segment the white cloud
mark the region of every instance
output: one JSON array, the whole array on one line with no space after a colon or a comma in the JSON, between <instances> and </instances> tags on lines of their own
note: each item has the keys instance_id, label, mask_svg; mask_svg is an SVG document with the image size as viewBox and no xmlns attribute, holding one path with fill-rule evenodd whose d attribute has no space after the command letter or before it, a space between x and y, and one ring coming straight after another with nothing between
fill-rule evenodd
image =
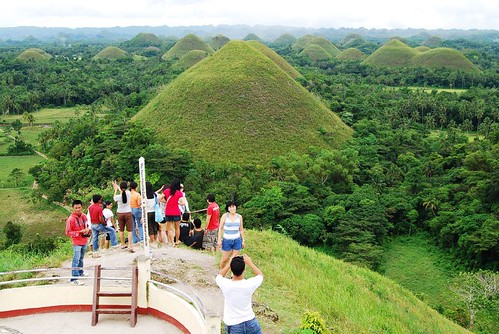
<instances>
[{"instance_id":1,"label":"white cloud","mask_svg":"<svg viewBox=\"0 0 499 334\"><path fill-rule=\"evenodd\" d=\"M383 0L373 1L349 0L345 1L323 0L294 1L286 0L164 0L46 0L42 1L26 0L2 0L0 15L0 26L22 26L106 27L115 26L148 25L154 26L163 25L169 26L217 24L281 25L312 27L393 28L434 28L487 29L499 29L499 1L493 0L420 0L408 2L397 0Z\"/></svg>"}]
</instances>

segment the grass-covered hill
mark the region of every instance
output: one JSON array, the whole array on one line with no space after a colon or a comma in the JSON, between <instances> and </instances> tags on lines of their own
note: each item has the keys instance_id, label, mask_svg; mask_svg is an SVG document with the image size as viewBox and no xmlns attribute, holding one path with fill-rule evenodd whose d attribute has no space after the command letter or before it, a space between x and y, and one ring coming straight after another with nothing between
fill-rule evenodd
<instances>
[{"instance_id":1,"label":"grass-covered hill","mask_svg":"<svg viewBox=\"0 0 499 334\"><path fill-rule=\"evenodd\" d=\"M125 43L130 46L144 47L153 46L159 47L162 43L161 41L155 34L151 33L139 33L129 41Z\"/></svg>"},{"instance_id":2,"label":"grass-covered hill","mask_svg":"<svg viewBox=\"0 0 499 334\"><path fill-rule=\"evenodd\" d=\"M320 46L315 44L310 44L312 45L309 45L298 54L301 57L313 63L318 61L331 59L333 58L325 49Z\"/></svg>"},{"instance_id":3,"label":"grass-covered hill","mask_svg":"<svg viewBox=\"0 0 499 334\"><path fill-rule=\"evenodd\" d=\"M251 33L247 35L243 38L244 41L248 41L252 40L257 41L263 43L263 41L260 37L253 33Z\"/></svg>"},{"instance_id":4,"label":"grass-covered hill","mask_svg":"<svg viewBox=\"0 0 499 334\"><path fill-rule=\"evenodd\" d=\"M289 33L285 33L274 40L274 43L280 45L291 45L295 43L296 43L297 39L295 36Z\"/></svg>"},{"instance_id":5,"label":"grass-covered hill","mask_svg":"<svg viewBox=\"0 0 499 334\"><path fill-rule=\"evenodd\" d=\"M29 48L18 55L16 59L24 61L30 61L28 60L35 61L46 61L51 60L52 56L43 50L38 48Z\"/></svg>"},{"instance_id":6,"label":"grass-covered hill","mask_svg":"<svg viewBox=\"0 0 499 334\"><path fill-rule=\"evenodd\" d=\"M302 51L306 46L308 43L308 42L317 37L317 36L312 35L309 34L305 35L304 35L297 39L297 40L292 46L293 49L298 52Z\"/></svg>"},{"instance_id":7,"label":"grass-covered hill","mask_svg":"<svg viewBox=\"0 0 499 334\"><path fill-rule=\"evenodd\" d=\"M359 50L355 48L348 48L336 56L336 59L341 60L356 60L363 59L365 56L365 54Z\"/></svg>"},{"instance_id":8,"label":"grass-covered hill","mask_svg":"<svg viewBox=\"0 0 499 334\"><path fill-rule=\"evenodd\" d=\"M306 44L305 48L312 45L316 45L320 46L333 58L342 52L334 45L334 44L325 38L323 37L316 37L312 39Z\"/></svg>"},{"instance_id":9,"label":"grass-covered hill","mask_svg":"<svg viewBox=\"0 0 499 334\"><path fill-rule=\"evenodd\" d=\"M159 56L162 52L160 48L153 46L148 46L142 50L142 54L145 56L151 57L154 56Z\"/></svg>"},{"instance_id":10,"label":"grass-covered hill","mask_svg":"<svg viewBox=\"0 0 499 334\"><path fill-rule=\"evenodd\" d=\"M214 50L218 50L221 48L231 40L227 37L223 35L219 34L211 38L208 44Z\"/></svg>"},{"instance_id":11,"label":"grass-covered hill","mask_svg":"<svg viewBox=\"0 0 499 334\"><path fill-rule=\"evenodd\" d=\"M282 57L273 50L265 45L259 42L252 40L245 43L261 52L268 57L273 60L276 64L293 78L295 79L302 76L301 74Z\"/></svg>"},{"instance_id":12,"label":"grass-covered hill","mask_svg":"<svg viewBox=\"0 0 499 334\"><path fill-rule=\"evenodd\" d=\"M410 292L391 280L367 269L346 263L309 248L303 247L291 239L272 231L259 231L247 230L246 235L246 246L244 250L264 273L264 284L257 290L254 300L267 306L279 315L279 320L276 324L259 315L263 324L263 332L276 332L283 329L297 328L300 324L300 315L307 311L319 312L328 327L335 333L445 333L454 334L470 332L447 319L418 299Z\"/></svg>"},{"instance_id":13,"label":"grass-covered hill","mask_svg":"<svg viewBox=\"0 0 499 334\"><path fill-rule=\"evenodd\" d=\"M412 48L401 41L397 39L391 39L364 60L364 63L376 66L399 67L417 66L431 68L447 68L452 70L471 71L480 71L477 67L462 54L456 50L448 48L440 48L430 49L423 47Z\"/></svg>"},{"instance_id":14,"label":"grass-covered hill","mask_svg":"<svg viewBox=\"0 0 499 334\"><path fill-rule=\"evenodd\" d=\"M347 126L319 100L294 80L271 59L253 47L241 41L231 41L216 53L193 66L168 85L145 107L133 119L157 131L159 140L175 148L190 150L195 158L201 158L211 162L224 161L238 163L268 163L272 157L291 151L303 152L311 146L326 147L337 147L352 135L352 130Z\"/></svg>"},{"instance_id":15,"label":"grass-covered hill","mask_svg":"<svg viewBox=\"0 0 499 334\"><path fill-rule=\"evenodd\" d=\"M420 52L425 52L429 50L431 50L431 48L430 47L421 45L422 46L415 47L414 49Z\"/></svg>"},{"instance_id":16,"label":"grass-covered hill","mask_svg":"<svg viewBox=\"0 0 499 334\"><path fill-rule=\"evenodd\" d=\"M458 51L450 48L436 48L421 53L412 59L412 65L417 66L435 68L439 68L444 67L449 69L458 70L469 72L480 71L469 59L467 59L464 55Z\"/></svg>"},{"instance_id":17,"label":"grass-covered hill","mask_svg":"<svg viewBox=\"0 0 499 334\"><path fill-rule=\"evenodd\" d=\"M126 58L128 57L128 54L123 50L117 47L111 46L109 46L104 49L94 56L93 59L96 60L103 59L114 60Z\"/></svg>"},{"instance_id":18,"label":"grass-covered hill","mask_svg":"<svg viewBox=\"0 0 499 334\"><path fill-rule=\"evenodd\" d=\"M420 52L410 47L401 41L397 39L392 39L386 43L365 59L363 63L379 66L400 67L409 66L412 60Z\"/></svg>"},{"instance_id":19,"label":"grass-covered hill","mask_svg":"<svg viewBox=\"0 0 499 334\"><path fill-rule=\"evenodd\" d=\"M213 49L197 36L193 34L189 34L184 37L175 43L175 45L166 52L162 57L163 60L176 59L180 59L190 51L195 50L199 50L204 51L209 54L213 53L214 51Z\"/></svg>"},{"instance_id":20,"label":"grass-covered hill","mask_svg":"<svg viewBox=\"0 0 499 334\"><path fill-rule=\"evenodd\" d=\"M200 50L191 50L189 52L176 62L173 65L174 68L184 70L189 68L195 64L208 56L208 53L204 51Z\"/></svg>"}]
</instances>

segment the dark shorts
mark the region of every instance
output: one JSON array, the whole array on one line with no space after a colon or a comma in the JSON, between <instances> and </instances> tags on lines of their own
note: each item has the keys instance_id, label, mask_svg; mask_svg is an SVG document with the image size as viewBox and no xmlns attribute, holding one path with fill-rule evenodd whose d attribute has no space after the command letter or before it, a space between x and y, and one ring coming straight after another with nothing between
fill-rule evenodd
<instances>
[{"instance_id":1,"label":"dark shorts","mask_svg":"<svg viewBox=\"0 0 499 334\"><path fill-rule=\"evenodd\" d=\"M155 213L153 212L148 212L148 232L150 236L152 235L156 235L159 230L159 225L156 221L155 223Z\"/></svg>"},{"instance_id":2,"label":"dark shorts","mask_svg":"<svg viewBox=\"0 0 499 334\"><path fill-rule=\"evenodd\" d=\"M239 238L233 239L225 239L225 237L222 241L222 250L225 251L229 251L236 250L238 251L242 249L242 239L240 236Z\"/></svg>"},{"instance_id":3,"label":"dark shorts","mask_svg":"<svg viewBox=\"0 0 499 334\"><path fill-rule=\"evenodd\" d=\"M181 216L180 215L176 216L178 215L173 216L169 215L166 215L165 218L165 222L177 222L181 220Z\"/></svg>"},{"instance_id":4,"label":"dark shorts","mask_svg":"<svg viewBox=\"0 0 499 334\"><path fill-rule=\"evenodd\" d=\"M117 213L117 218L120 231L123 232L125 229L125 225L128 232L132 232L133 227L132 226L132 213L130 212L126 212L128 213Z\"/></svg>"}]
</instances>

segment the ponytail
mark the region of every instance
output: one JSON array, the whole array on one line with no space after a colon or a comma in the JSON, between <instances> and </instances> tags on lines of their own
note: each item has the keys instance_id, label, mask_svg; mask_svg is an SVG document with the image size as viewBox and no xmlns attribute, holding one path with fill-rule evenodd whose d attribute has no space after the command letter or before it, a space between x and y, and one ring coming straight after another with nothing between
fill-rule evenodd
<instances>
[{"instance_id":1,"label":"ponytail","mask_svg":"<svg viewBox=\"0 0 499 334\"><path fill-rule=\"evenodd\" d=\"M127 203L126 188L127 190L127 183L126 181L122 181L120 184L120 188L122 191L122 201L124 204Z\"/></svg>"}]
</instances>

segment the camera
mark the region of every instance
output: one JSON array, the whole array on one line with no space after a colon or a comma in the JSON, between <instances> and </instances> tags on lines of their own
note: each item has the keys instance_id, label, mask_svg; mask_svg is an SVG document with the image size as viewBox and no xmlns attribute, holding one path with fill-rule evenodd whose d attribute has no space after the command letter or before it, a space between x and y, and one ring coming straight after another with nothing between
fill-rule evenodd
<instances>
[{"instance_id":1,"label":"camera","mask_svg":"<svg viewBox=\"0 0 499 334\"><path fill-rule=\"evenodd\" d=\"M90 237L91 235L91 233L82 233L82 237Z\"/></svg>"}]
</instances>

